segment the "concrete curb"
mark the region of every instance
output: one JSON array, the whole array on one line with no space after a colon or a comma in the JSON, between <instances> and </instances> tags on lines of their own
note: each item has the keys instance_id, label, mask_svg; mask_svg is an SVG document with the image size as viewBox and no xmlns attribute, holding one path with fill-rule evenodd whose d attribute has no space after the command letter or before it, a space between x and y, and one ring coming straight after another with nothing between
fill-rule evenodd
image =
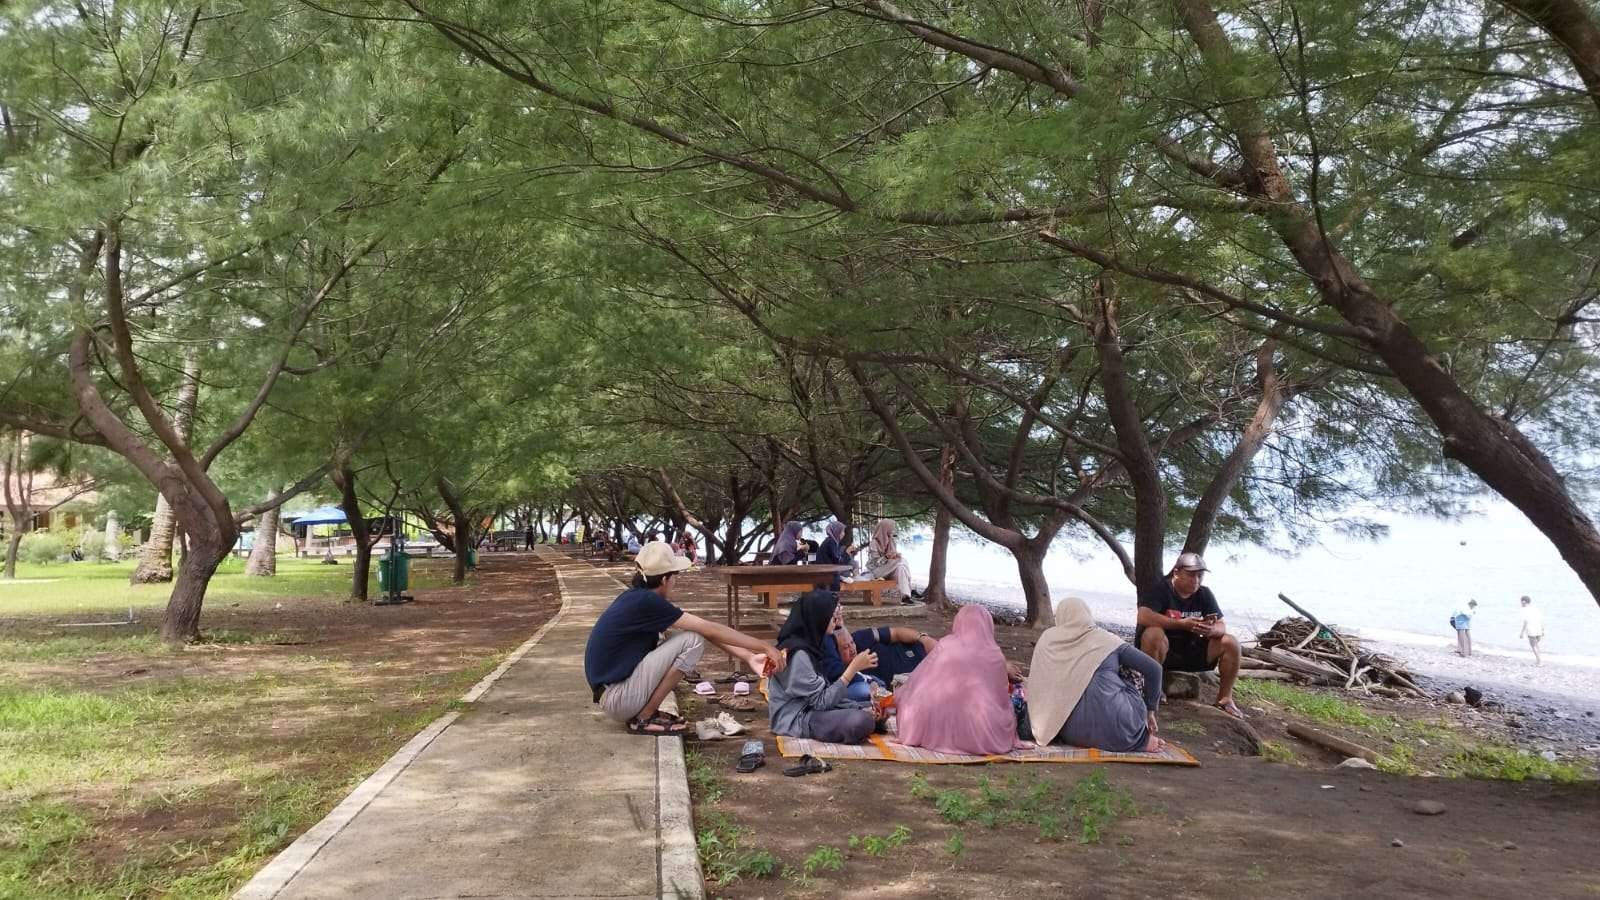
<instances>
[{"instance_id":1,"label":"concrete curb","mask_svg":"<svg viewBox=\"0 0 1600 900\"><path fill-rule=\"evenodd\" d=\"M233 896L233 900L271 900L303 869L314 859L318 852L353 820L435 739L458 718L459 712L451 711L437 719L394 754L372 775L365 780L324 818L277 855Z\"/></svg>"},{"instance_id":2,"label":"concrete curb","mask_svg":"<svg viewBox=\"0 0 1600 900\"><path fill-rule=\"evenodd\" d=\"M363 810L441 734L460 716L459 711L450 711L436 719L403 746L327 815L278 854L233 895L232 900L270 900L285 888L317 855L338 834ZM511 666L535 647L547 632L563 618L571 605L563 589L560 607L554 615L499 665L459 699L463 703L475 703ZM692 831L690 841L693 850Z\"/></svg>"}]
</instances>

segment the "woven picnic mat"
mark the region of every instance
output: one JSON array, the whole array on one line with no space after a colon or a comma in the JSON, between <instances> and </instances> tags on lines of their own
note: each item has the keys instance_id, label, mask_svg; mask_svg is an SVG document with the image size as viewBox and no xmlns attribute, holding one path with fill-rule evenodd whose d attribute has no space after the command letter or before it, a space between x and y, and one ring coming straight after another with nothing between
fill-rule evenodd
<instances>
[{"instance_id":1,"label":"woven picnic mat","mask_svg":"<svg viewBox=\"0 0 1600 900\"><path fill-rule=\"evenodd\" d=\"M984 756L951 754L903 745L892 737L874 734L864 743L856 745L831 743L780 736L776 739L780 753L787 758L808 755L821 758L855 760L873 760L923 765L946 764L978 764L996 762L1049 763L1132 763L1200 766L1199 762L1184 749L1169 742L1163 751L1154 753L1136 752L1118 753L1056 745L1050 745L998 755Z\"/></svg>"}]
</instances>

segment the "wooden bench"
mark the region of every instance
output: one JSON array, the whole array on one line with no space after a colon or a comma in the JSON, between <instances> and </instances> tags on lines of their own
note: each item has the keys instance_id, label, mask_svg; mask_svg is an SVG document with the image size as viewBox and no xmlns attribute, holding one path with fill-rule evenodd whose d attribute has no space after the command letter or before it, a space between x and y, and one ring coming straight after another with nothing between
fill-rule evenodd
<instances>
[{"instance_id":1,"label":"wooden bench","mask_svg":"<svg viewBox=\"0 0 1600 900\"><path fill-rule=\"evenodd\" d=\"M839 593L862 593L867 602L874 606L882 606L882 591L893 589L898 585L895 580L858 580L842 583ZM801 593L815 589L812 584L767 584L751 586L751 591L757 595L768 609L778 609L778 594L783 593Z\"/></svg>"}]
</instances>

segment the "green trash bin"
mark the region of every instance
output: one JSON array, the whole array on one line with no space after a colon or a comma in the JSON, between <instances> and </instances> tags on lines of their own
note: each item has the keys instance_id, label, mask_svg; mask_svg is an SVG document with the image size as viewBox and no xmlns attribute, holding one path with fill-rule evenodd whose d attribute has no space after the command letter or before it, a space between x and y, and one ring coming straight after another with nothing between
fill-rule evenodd
<instances>
[{"instance_id":1,"label":"green trash bin","mask_svg":"<svg viewBox=\"0 0 1600 900\"><path fill-rule=\"evenodd\" d=\"M409 556L402 554L397 556L392 554L380 558L378 570L380 590L385 593L406 590L409 586Z\"/></svg>"},{"instance_id":2,"label":"green trash bin","mask_svg":"<svg viewBox=\"0 0 1600 900\"><path fill-rule=\"evenodd\" d=\"M478 558L476 548L469 548L467 554L467 568L476 568L478 564Z\"/></svg>"}]
</instances>

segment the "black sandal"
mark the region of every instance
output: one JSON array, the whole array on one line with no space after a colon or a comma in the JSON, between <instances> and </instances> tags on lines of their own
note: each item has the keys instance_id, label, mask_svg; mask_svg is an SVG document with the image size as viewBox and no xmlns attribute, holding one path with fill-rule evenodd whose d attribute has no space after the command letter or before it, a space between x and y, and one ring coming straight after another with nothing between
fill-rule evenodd
<instances>
[{"instance_id":1,"label":"black sandal","mask_svg":"<svg viewBox=\"0 0 1600 900\"><path fill-rule=\"evenodd\" d=\"M739 759L735 769L736 773L748 774L765 765L764 746L760 741L749 741L744 745L742 754Z\"/></svg>"},{"instance_id":2,"label":"black sandal","mask_svg":"<svg viewBox=\"0 0 1600 900\"><path fill-rule=\"evenodd\" d=\"M688 723L680 717L659 710L647 719L642 720L636 717L627 723L628 732L638 735L663 737L681 736L688 731Z\"/></svg>"},{"instance_id":3,"label":"black sandal","mask_svg":"<svg viewBox=\"0 0 1600 900\"><path fill-rule=\"evenodd\" d=\"M824 773L831 770L832 766L826 761L810 755L803 755L798 764L784 770L783 775L790 777L800 777L812 774Z\"/></svg>"}]
</instances>

